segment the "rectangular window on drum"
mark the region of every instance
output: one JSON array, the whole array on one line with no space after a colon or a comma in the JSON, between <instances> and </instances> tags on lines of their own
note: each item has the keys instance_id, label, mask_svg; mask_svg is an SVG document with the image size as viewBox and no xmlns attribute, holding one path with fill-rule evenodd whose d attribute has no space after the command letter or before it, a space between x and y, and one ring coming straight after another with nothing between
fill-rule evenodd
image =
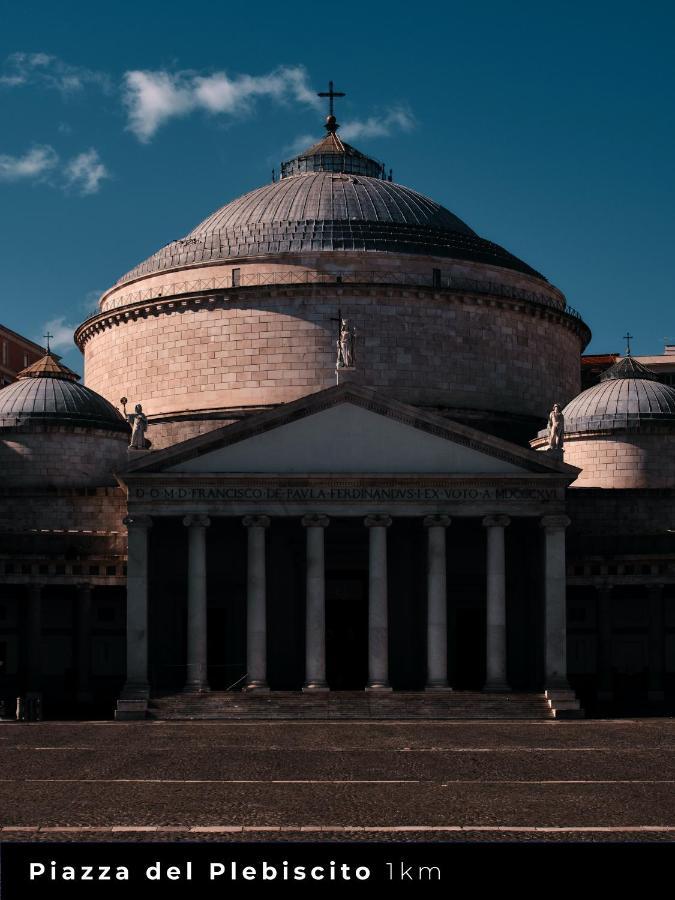
<instances>
[{"instance_id":1,"label":"rectangular window on drum","mask_svg":"<svg viewBox=\"0 0 675 900\"><path fill-rule=\"evenodd\" d=\"M432 286L435 288L441 288L441 270L436 268L432 269Z\"/></svg>"},{"instance_id":2,"label":"rectangular window on drum","mask_svg":"<svg viewBox=\"0 0 675 900\"><path fill-rule=\"evenodd\" d=\"M235 287L240 286L240 280L241 272L240 268L232 268L232 286Z\"/></svg>"}]
</instances>

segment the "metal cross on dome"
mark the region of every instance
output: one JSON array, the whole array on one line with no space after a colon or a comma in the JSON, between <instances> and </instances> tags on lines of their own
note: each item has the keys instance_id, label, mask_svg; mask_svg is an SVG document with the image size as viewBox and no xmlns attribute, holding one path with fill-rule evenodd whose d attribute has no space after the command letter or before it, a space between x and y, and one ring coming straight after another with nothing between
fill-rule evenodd
<instances>
[{"instance_id":1,"label":"metal cross on dome","mask_svg":"<svg viewBox=\"0 0 675 900\"><path fill-rule=\"evenodd\" d=\"M47 341L47 353L50 353L50 340L55 336L51 334L50 335L49 331L43 336Z\"/></svg>"},{"instance_id":2,"label":"metal cross on dome","mask_svg":"<svg viewBox=\"0 0 675 900\"><path fill-rule=\"evenodd\" d=\"M335 92L333 89L333 82L332 79L329 83L329 90L326 92L318 92L316 96L323 97L329 97L329 116L334 116L334 97L343 97L347 95L343 92Z\"/></svg>"},{"instance_id":3,"label":"metal cross on dome","mask_svg":"<svg viewBox=\"0 0 675 900\"><path fill-rule=\"evenodd\" d=\"M626 356L631 356L631 349L630 342L634 337L627 331L626 335L623 336L626 341Z\"/></svg>"}]
</instances>

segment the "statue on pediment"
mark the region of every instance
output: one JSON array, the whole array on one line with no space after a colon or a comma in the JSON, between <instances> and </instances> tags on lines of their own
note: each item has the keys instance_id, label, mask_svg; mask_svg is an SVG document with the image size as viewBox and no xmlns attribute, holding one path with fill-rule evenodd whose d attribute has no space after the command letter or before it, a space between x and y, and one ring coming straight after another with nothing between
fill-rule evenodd
<instances>
[{"instance_id":1,"label":"statue on pediment","mask_svg":"<svg viewBox=\"0 0 675 900\"><path fill-rule=\"evenodd\" d=\"M549 449L562 451L564 443L564 416L559 404L555 403L549 415L548 422L548 433Z\"/></svg>"},{"instance_id":2,"label":"statue on pediment","mask_svg":"<svg viewBox=\"0 0 675 900\"><path fill-rule=\"evenodd\" d=\"M340 319L340 327L339 336L337 342L337 355L336 368L350 368L354 366L354 352L355 330L345 318Z\"/></svg>"}]
</instances>

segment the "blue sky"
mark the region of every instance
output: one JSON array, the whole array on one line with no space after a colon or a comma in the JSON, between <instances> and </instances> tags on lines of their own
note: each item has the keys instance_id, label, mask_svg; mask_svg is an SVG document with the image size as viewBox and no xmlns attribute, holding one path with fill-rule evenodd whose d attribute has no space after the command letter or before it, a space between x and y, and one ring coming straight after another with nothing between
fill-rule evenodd
<instances>
[{"instance_id":1,"label":"blue sky","mask_svg":"<svg viewBox=\"0 0 675 900\"><path fill-rule=\"evenodd\" d=\"M332 79L348 96L336 107L344 138L394 167L394 179L439 200L482 235L507 247L558 285L594 330L591 352L622 351L626 328L634 335L634 353L659 353L666 338L675 343L673 264L675 243L674 4L663 2L485 2L332 4L142 1L113 3L0 1L0 241L1 253L0 322L37 339L49 325L67 364L79 368L79 353L71 343L72 328L92 313L94 299L126 271L168 241L181 236L218 206L269 180L271 171L299 140L320 136L324 110L312 94Z\"/></svg>"}]
</instances>

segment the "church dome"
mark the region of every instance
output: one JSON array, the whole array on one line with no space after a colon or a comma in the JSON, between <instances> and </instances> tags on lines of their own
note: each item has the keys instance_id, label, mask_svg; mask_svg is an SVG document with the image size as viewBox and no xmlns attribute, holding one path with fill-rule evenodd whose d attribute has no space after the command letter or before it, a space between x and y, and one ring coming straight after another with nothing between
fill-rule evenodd
<instances>
[{"instance_id":1,"label":"church dome","mask_svg":"<svg viewBox=\"0 0 675 900\"><path fill-rule=\"evenodd\" d=\"M580 392L579 357L591 333L561 291L507 250L483 238L443 205L397 182L383 164L340 140L332 112L323 139L281 165L281 177L222 206L180 239L171 242L129 272L99 298L99 311L78 327L74 338L84 354L88 385L114 403L123 395L142 401L155 450L336 383L336 325L343 317L355 334L354 364L338 375L403 402L436 410L507 437L527 440L554 397L562 404Z\"/></svg>"},{"instance_id":2,"label":"church dome","mask_svg":"<svg viewBox=\"0 0 675 900\"><path fill-rule=\"evenodd\" d=\"M17 381L0 390L0 428L10 428L31 423L78 426L114 431L129 432L129 427L118 411L103 397L78 382L79 376L64 366L50 353L43 358L18 374Z\"/></svg>"},{"instance_id":3,"label":"church dome","mask_svg":"<svg viewBox=\"0 0 675 900\"><path fill-rule=\"evenodd\" d=\"M630 357L624 357L604 373L600 382L578 395L564 408L565 428L567 433L604 431L613 431L639 428L644 425L675 424L675 389L658 381L656 374Z\"/></svg>"},{"instance_id":4,"label":"church dome","mask_svg":"<svg viewBox=\"0 0 675 900\"><path fill-rule=\"evenodd\" d=\"M495 265L546 280L542 275L498 245L482 238L453 213L424 195L387 179L383 165L341 141L335 132L336 123L331 123L326 137L293 159L283 163L281 179L254 190L216 210L183 238L171 242L122 277L117 284L167 270L232 259L313 251L367 251L442 257Z\"/></svg>"}]
</instances>

